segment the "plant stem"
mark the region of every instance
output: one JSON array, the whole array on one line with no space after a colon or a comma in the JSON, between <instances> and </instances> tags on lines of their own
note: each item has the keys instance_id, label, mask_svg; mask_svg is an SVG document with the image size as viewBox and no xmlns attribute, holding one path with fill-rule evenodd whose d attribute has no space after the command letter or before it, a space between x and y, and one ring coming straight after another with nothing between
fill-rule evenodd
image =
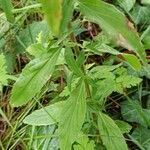
<instances>
[{"instance_id":1,"label":"plant stem","mask_svg":"<svg viewBox=\"0 0 150 150\"><path fill-rule=\"evenodd\" d=\"M87 94L87 97L91 98L91 93L89 85L87 82L86 78L85 81L85 86ZM74 50L76 57L79 56L80 52L80 50L78 44L76 44L74 48ZM70 37L70 38L72 42L77 43L76 37L75 36L73 32L71 32ZM85 76L86 74L84 67L84 64L83 66L82 64L81 69L84 74ZM68 24L68 25L69 32L72 28L71 25L71 23Z\"/></svg>"}]
</instances>

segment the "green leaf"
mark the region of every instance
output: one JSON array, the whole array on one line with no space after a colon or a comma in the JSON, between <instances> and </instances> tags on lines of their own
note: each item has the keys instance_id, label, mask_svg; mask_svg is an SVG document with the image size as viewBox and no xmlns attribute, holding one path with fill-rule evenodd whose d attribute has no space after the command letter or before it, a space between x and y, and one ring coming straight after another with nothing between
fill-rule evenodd
<instances>
[{"instance_id":1,"label":"green leaf","mask_svg":"<svg viewBox=\"0 0 150 150\"><path fill-rule=\"evenodd\" d=\"M150 120L149 116L150 114L150 110L148 109L143 109L139 103L138 101L132 100L128 100L130 101L125 101L121 103L121 113L123 117L126 121L139 123L140 124L143 126L148 127L146 126L150 126Z\"/></svg>"},{"instance_id":2,"label":"green leaf","mask_svg":"<svg viewBox=\"0 0 150 150\"><path fill-rule=\"evenodd\" d=\"M94 146L95 147L94 141L91 140L91 142L88 137L85 136L87 135L82 135L76 142L79 144L75 145L74 146L74 150L95 150Z\"/></svg>"},{"instance_id":3,"label":"green leaf","mask_svg":"<svg viewBox=\"0 0 150 150\"><path fill-rule=\"evenodd\" d=\"M102 44L98 42L97 44L96 42L94 43L90 44L86 46L87 50L94 52L96 54L101 55L103 53L109 53L113 55L118 55L116 56L120 55L123 56L124 60L134 69L136 70L140 70L141 69L141 65L140 61L135 55L122 53L111 47L105 44Z\"/></svg>"},{"instance_id":4,"label":"green leaf","mask_svg":"<svg viewBox=\"0 0 150 150\"><path fill-rule=\"evenodd\" d=\"M138 86L142 80L141 78L140 80L140 78L128 75L122 75L124 76L119 76L121 77L116 78L116 84L114 88L114 92L115 91L119 93L123 93L122 94L124 93L124 89L126 88L130 88L136 86Z\"/></svg>"},{"instance_id":5,"label":"green leaf","mask_svg":"<svg viewBox=\"0 0 150 150\"><path fill-rule=\"evenodd\" d=\"M0 0L0 5L1 3L2 8L4 11L6 15L8 21L12 23L14 22L14 17L12 12L13 6L11 2L11 0Z\"/></svg>"},{"instance_id":6,"label":"green leaf","mask_svg":"<svg viewBox=\"0 0 150 150\"><path fill-rule=\"evenodd\" d=\"M79 76L84 76L80 68L80 66L78 66L78 65L74 58L74 55L71 48L66 48L65 53L65 59L67 64L74 73Z\"/></svg>"},{"instance_id":7,"label":"green leaf","mask_svg":"<svg viewBox=\"0 0 150 150\"><path fill-rule=\"evenodd\" d=\"M149 150L150 150L150 129L145 128L141 126L137 128L136 128L133 132L131 136L137 141L139 142L139 144L144 148L142 149Z\"/></svg>"},{"instance_id":8,"label":"green leaf","mask_svg":"<svg viewBox=\"0 0 150 150\"><path fill-rule=\"evenodd\" d=\"M66 85L64 89L59 95L59 97L65 97L69 96L71 92L75 89L77 85L79 80L80 80L80 76L79 78L73 78L73 75L71 78L71 75L67 83L67 87Z\"/></svg>"},{"instance_id":9,"label":"green leaf","mask_svg":"<svg viewBox=\"0 0 150 150\"><path fill-rule=\"evenodd\" d=\"M88 74L93 80L92 87L92 94L94 98L94 99L99 100L100 103L103 104L104 104L104 99L108 97L112 92L116 92L121 93L123 94L125 89L128 88L132 88L130 87L136 86L143 80L135 76L131 75L129 75L128 71L127 73L127 69L123 68L124 67L118 68L122 65L120 64L116 65L110 66L98 66L91 69Z\"/></svg>"},{"instance_id":10,"label":"green leaf","mask_svg":"<svg viewBox=\"0 0 150 150\"><path fill-rule=\"evenodd\" d=\"M133 29L130 22L127 19L124 14L123 14L112 5L104 2L100 0L79 0L79 4L81 12L88 18L92 21L99 24L102 29L106 30L109 35L113 37L113 38L117 43L117 44L122 46L128 49L133 50L135 51L141 60L144 64L148 64L147 63L145 52L143 46L140 41L140 39L136 32Z\"/></svg>"},{"instance_id":11,"label":"green leaf","mask_svg":"<svg viewBox=\"0 0 150 150\"><path fill-rule=\"evenodd\" d=\"M116 84L114 86L114 91L121 93L125 93L123 92L125 88L130 88L134 86L137 86L142 80L142 79L131 74L131 76L127 71L127 69L126 69L122 67L123 68L119 68L116 70L114 72L116 76L116 81L115 79Z\"/></svg>"},{"instance_id":12,"label":"green leaf","mask_svg":"<svg viewBox=\"0 0 150 150\"><path fill-rule=\"evenodd\" d=\"M40 0L40 1L42 4L44 12L46 16L47 21L49 25L50 29L53 34L57 36L59 33L60 26L62 17L62 0Z\"/></svg>"},{"instance_id":13,"label":"green leaf","mask_svg":"<svg viewBox=\"0 0 150 150\"><path fill-rule=\"evenodd\" d=\"M30 140L30 142L28 142L28 149L39 150L57 150L59 149L58 140L56 137L53 137L54 133L56 129L56 126L54 125L50 125L52 126L41 126L43 127L28 126L26 133L28 136ZM36 138L39 137L41 138Z\"/></svg>"},{"instance_id":14,"label":"green leaf","mask_svg":"<svg viewBox=\"0 0 150 150\"><path fill-rule=\"evenodd\" d=\"M14 51L9 51L4 54L5 56L7 68L8 73L10 74L14 74L14 72L16 65L16 53L15 55Z\"/></svg>"},{"instance_id":15,"label":"green leaf","mask_svg":"<svg viewBox=\"0 0 150 150\"><path fill-rule=\"evenodd\" d=\"M84 122L86 110L86 94L84 82L81 80L80 79L79 84L72 92L69 98L64 106L60 116L59 130L58 134L59 132L60 149L63 150L70 150L71 148L72 143L76 140L77 137L80 132L81 129Z\"/></svg>"},{"instance_id":16,"label":"green leaf","mask_svg":"<svg viewBox=\"0 0 150 150\"><path fill-rule=\"evenodd\" d=\"M94 83L95 85L95 87L93 87L93 91L95 90L94 94L93 92L94 99L99 100L100 104L101 105L103 106L105 102L105 98L107 98L115 89L114 90L115 81L113 77L108 77L108 78L103 80L99 80L99 81Z\"/></svg>"},{"instance_id":17,"label":"green leaf","mask_svg":"<svg viewBox=\"0 0 150 150\"><path fill-rule=\"evenodd\" d=\"M29 53L29 54L35 57L40 57L42 54L47 52L47 49L44 48L41 43L36 43L31 45L25 50Z\"/></svg>"},{"instance_id":18,"label":"green leaf","mask_svg":"<svg viewBox=\"0 0 150 150\"><path fill-rule=\"evenodd\" d=\"M94 42L92 43L88 43L90 44L86 46L86 49L89 51L91 51L96 54L101 55L103 53L108 53L113 55L117 55L121 53L120 52L113 48L103 43L100 43L99 41L95 43Z\"/></svg>"},{"instance_id":19,"label":"green leaf","mask_svg":"<svg viewBox=\"0 0 150 150\"><path fill-rule=\"evenodd\" d=\"M149 6L142 6L138 4L137 5L136 4L134 8L131 12L132 20L137 24L144 25L142 26L149 25L150 23L150 10Z\"/></svg>"},{"instance_id":20,"label":"green leaf","mask_svg":"<svg viewBox=\"0 0 150 150\"><path fill-rule=\"evenodd\" d=\"M60 32L62 33L66 33L68 28L68 24L71 20L74 8L74 3L75 5L76 0L63 0L62 7L62 18L60 28Z\"/></svg>"},{"instance_id":21,"label":"green leaf","mask_svg":"<svg viewBox=\"0 0 150 150\"><path fill-rule=\"evenodd\" d=\"M141 0L141 3L145 5L150 5L150 0Z\"/></svg>"},{"instance_id":22,"label":"green leaf","mask_svg":"<svg viewBox=\"0 0 150 150\"><path fill-rule=\"evenodd\" d=\"M123 57L128 64L134 69L138 71L141 70L141 64L138 58L134 55L130 54L124 54L126 53L122 54Z\"/></svg>"},{"instance_id":23,"label":"green leaf","mask_svg":"<svg viewBox=\"0 0 150 150\"><path fill-rule=\"evenodd\" d=\"M101 138L103 142L103 143L107 150L128 150L127 145L123 136L119 128L112 119L108 116L100 112L99 111L98 118L98 126Z\"/></svg>"},{"instance_id":24,"label":"green leaf","mask_svg":"<svg viewBox=\"0 0 150 150\"><path fill-rule=\"evenodd\" d=\"M116 0L115 4L121 5L119 6L121 7L127 12L129 12L133 7L136 1L137 0Z\"/></svg>"},{"instance_id":25,"label":"green leaf","mask_svg":"<svg viewBox=\"0 0 150 150\"><path fill-rule=\"evenodd\" d=\"M115 122L121 131L123 133L121 134L128 133L131 131L132 127L132 126L128 124L128 123L121 120L116 120Z\"/></svg>"},{"instance_id":26,"label":"green leaf","mask_svg":"<svg viewBox=\"0 0 150 150\"><path fill-rule=\"evenodd\" d=\"M47 21L41 21L39 22L34 22L26 27L26 28L19 32L17 37L18 39L15 43L14 48L15 46L16 51L19 53L24 52L24 50L30 46L32 44L36 43L37 41L37 39L38 35L42 36L42 42L44 43L46 40L47 35L48 37L48 26L46 22Z\"/></svg>"},{"instance_id":27,"label":"green leaf","mask_svg":"<svg viewBox=\"0 0 150 150\"><path fill-rule=\"evenodd\" d=\"M79 67L80 67L84 64L85 60L85 54L83 50L79 53L79 57L78 55L76 62Z\"/></svg>"},{"instance_id":28,"label":"green leaf","mask_svg":"<svg viewBox=\"0 0 150 150\"><path fill-rule=\"evenodd\" d=\"M111 71L113 71L121 66L123 64L120 64L116 65L111 65L113 66L103 65L94 67L90 70L89 75L92 79L101 79L108 78L112 77L112 79L114 75L113 75Z\"/></svg>"},{"instance_id":29,"label":"green leaf","mask_svg":"<svg viewBox=\"0 0 150 150\"><path fill-rule=\"evenodd\" d=\"M150 24L147 29L143 32L141 38L144 45L145 49L150 49L150 41L149 43L150 39Z\"/></svg>"},{"instance_id":30,"label":"green leaf","mask_svg":"<svg viewBox=\"0 0 150 150\"><path fill-rule=\"evenodd\" d=\"M150 41L149 43L150 39L150 34L146 36L143 40L143 42L145 49L150 49Z\"/></svg>"},{"instance_id":31,"label":"green leaf","mask_svg":"<svg viewBox=\"0 0 150 150\"><path fill-rule=\"evenodd\" d=\"M55 65L59 56L60 52L60 50L55 49L51 49L51 51L42 56L31 61L23 70L20 76L14 85L12 90L11 99L10 97L11 101L10 102L12 106L20 106L27 103L30 100L38 93L39 93L41 89L48 80L49 80L53 73L55 68Z\"/></svg>"},{"instance_id":32,"label":"green leaf","mask_svg":"<svg viewBox=\"0 0 150 150\"><path fill-rule=\"evenodd\" d=\"M59 122L61 112L63 107L64 107L65 103L65 101L61 101L63 102L58 102L50 105L46 107L42 108L38 110L36 110L26 117L23 121L26 125L27 124L36 126L49 125L55 124Z\"/></svg>"},{"instance_id":33,"label":"green leaf","mask_svg":"<svg viewBox=\"0 0 150 150\"><path fill-rule=\"evenodd\" d=\"M12 79L12 76L8 75L7 71L6 60L4 55L2 54L0 54L0 93L2 90L2 88L5 84L5 86L8 85L8 79Z\"/></svg>"},{"instance_id":34,"label":"green leaf","mask_svg":"<svg viewBox=\"0 0 150 150\"><path fill-rule=\"evenodd\" d=\"M113 55L118 55L116 56L120 55L123 56L124 60L134 69L136 70L140 70L141 69L141 65L140 61L135 55L122 53L111 47L105 44L95 41L97 42L93 42L92 44L92 42L87 45L86 48L88 51L91 51L95 53L96 54L101 55L103 53L109 53Z\"/></svg>"}]
</instances>

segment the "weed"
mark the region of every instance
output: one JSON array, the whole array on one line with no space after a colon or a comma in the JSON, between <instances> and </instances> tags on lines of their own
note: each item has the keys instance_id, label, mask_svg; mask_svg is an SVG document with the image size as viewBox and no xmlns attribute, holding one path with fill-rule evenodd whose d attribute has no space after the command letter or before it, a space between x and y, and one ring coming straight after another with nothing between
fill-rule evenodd
<instances>
[{"instance_id":1,"label":"weed","mask_svg":"<svg viewBox=\"0 0 150 150\"><path fill-rule=\"evenodd\" d=\"M1 51L0 58L0 93L1 97L0 104L0 148L3 150L19 149L28 150L34 149L51 150L59 149L64 150L106 150L125 150L138 148L144 150L150 149L149 134L150 121L149 100L149 53L145 51L150 48L149 41L149 13L150 15L149 2L143 0L140 4L134 0L119 0L108 2L100 0L40 0L38 4L35 0L29 1L4 1L0 0L1 8L4 11L0 13L0 47Z\"/></svg>"}]
</instances>

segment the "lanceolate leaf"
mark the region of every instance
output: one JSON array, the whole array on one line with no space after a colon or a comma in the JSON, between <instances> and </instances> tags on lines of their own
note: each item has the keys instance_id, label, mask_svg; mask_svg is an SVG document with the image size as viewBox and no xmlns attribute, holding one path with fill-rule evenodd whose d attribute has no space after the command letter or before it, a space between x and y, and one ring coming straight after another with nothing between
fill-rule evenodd
<instances>
[{"instance_id":1,"label":"lanceolate leaf","mask_svg":"<svg viewBox=\"0 0 150 150\"><path fill-rule=\"evenodd\" d=\"M13 89L12 90L11 101L9 102L13 105L11 106L20 106L27 103L30 100L38 93L51 76L53 73L55 66L56 63L59 56L60 50L56 50L56 49L44 55L31 61L23 70L20 76L14 85Z\"/></svg>"},{"instance_id":2,"label":"lanceolate leaf","mask_svg":"<svg viewBox=\"0 0 150 150\"><path fill-rule=\"evenodd\" d=\"M64 107L65 101L61 101L63 102L58 102L54 104L48 106L35 111L26 117L23 122L27 124L36 126L47 125L51 125L59 122L61 112L63 107Z\"/></svg>"},{"instance_id":3,"label":"lanceolate leaf","mask_svg":"<svg viewBox=\"0 0 150 150\"><path fill-rule=\"evenodd\" d=\"M108 116L100 112L99 111L98 120L98 126L101 138L107 150L128 150L127 145L123 136L119 128L112 119Z\"/></svg>"},{"instance_id":4,"label":"lanceolate leaf","mask_svg":"<svg viewBox=\"0 0 150 150\"><path fill-rule=\"evenodd\" d=\"M80 80L79 83L79 84L71 94L69 99L67 101L63 108L62 112L61 113L59 125L59 133L60 149L63 150L71 150L71 146L74 141L75 141L77 137L80 132L81 129L84 122L86 110L86 100L85 87L84 82Z\"/></svg>"},{"instance_id":5,"label":"lanceolate leaf","mask_svg":"<svg viewBox=\"0 0 150 150\"><path fill-rule=\"evenodd\" d=\"M117 44L122 46L128 49L133 50L135 51L141 60L144 64L148 64L147 63L145 52L143 46L140 41L140 39L135 31L134 32L133 26L120 11L116 9L113 5L109 4L106 3L100 0L79 0L79 4L81 12L83 12L84 15L92 21L97 23L101 26L100 27L107 31L110 36L113 36L113 38L117 43Z\"/></svg>"},{"instance_id":6,"label":"lanceolate leaf","mask_svg":"<svg viewBox=\"0 0 150 150\"><path fill-rule=\"evenodd\" d=\"M50 29L54 35L58 35L59 33L60 25L62 17L62 0L40 0L41 4L42 2L44 13L45 11L46 18L48 22Z\"/></svg>"}]
</instances>

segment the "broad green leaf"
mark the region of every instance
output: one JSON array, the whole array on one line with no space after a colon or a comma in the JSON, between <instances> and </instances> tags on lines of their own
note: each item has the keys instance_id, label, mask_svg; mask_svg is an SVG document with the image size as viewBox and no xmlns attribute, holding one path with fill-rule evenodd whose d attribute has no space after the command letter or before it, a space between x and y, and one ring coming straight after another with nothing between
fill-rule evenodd
<instances>
[{"instance_id":1,"label":"broad green leaf","mask_svg":"<svg viewBox=\"0 0 150 150\"><path fill-rule=\"evenodd\" d=\"M134 55L130 54L124 54L126 53L122 54L123 57L128 64L134 69L138 71L139 70L141 70L141 64L138 58Z\"/></svg>"},{"instance_id":2,"label":"broad green leaf","mask_svg":"<svg viewBox=\"0 0 150 150\"><path fill-rule=\"evenodd\" d=\"M119 128L111 118L103 113L99 112L98 117L98 126L101 138L103 142L103 143L107 150L128 150L127 145L123 136Z\"/></svg>"},{"instance_id":3,"label":"broad green leaf","mask_svg":"<svg viewBox=\"0 0 150 150\"><path fill-rule=\"evenodd\" d=\"M116 0L116 4L119 4L121 8L122 7L126 12L129 12L133 7L136 1L137 0Z\"/></svg>"},{"instance_id":4,"label":"broad green leaf","mask_svg":"<svg viewBox=\"0 0 150 150\"><path fill-rule=\"evenodd\" d=\"M95 145L94 141L91 140L90 142L89 138L85 135L82 135L76 142L78 143L72 147L74 147L74 150L95 150Z\"/></svg>"},{"instance_id":5,"label":"broad green leaf","mask_svg":"<svg viewBox=\"0 0 150 150\"><path fill-rule=\"evenodd\" d=\"M55 65L59 56L60 52L60 50L55 49L51 49L51 51L42 56L31 61L23 70L21 74L16 82L13 87L11 97L11 101L10 102L12 106L20 106L27 103L30 100L38 93L39 93L41 89L44 85L50 78L52 75L55 68Z\"/></svg>"},{"instance_id":6,"label":"broad green leaf","mask_svg":"<svg viewBox=\"0 0 150 150\"><path fill-rule=\"evenodd\" d=\"M60 33L65 33L67 30L69 26L68 25L68 24L71 20L73 13L74 7L74 3L75 5L76 0L63 0L62 5L62 18L60 28Z\"/></svg>"},{"instance_id":7,"label":"broad green leaf","mask_svg":"<svg viewBox=\"0 0 150 150\"><path fill-rule=\"evenodd\" d=\"M127 19L124 14L123 14L112 5L104 2L100 0L79 0L79 4L81 12L88 18L92 21L99 24L102 29L106 30L109 35L113 37L114 41L116 41L117 44L131 50L134 50L137 54L141 60L144 64L148 64L147 63L145 52L142 44L141 44L139 36L138 37L137 32L135 32L132 25Z\"/></svg>"},{"instance_id":8,"label":"broad green leaf","mask_svg":"<svg viewBox=\"0 0 150 150\"><path fill-rule=\"evenodd\" d=\"M71 146L74 141L75 141L77 137L80 132L81 129L84 122L86 110L86 94L84 82L81 80L80 79L79 84L72 92L69 98L64 106L60 116L59 129L58 129L60 145L60 149L63 150L71 150Z\"/></svg>"},{"instance_id":9,"label":"broad green leaf","mask_svg":"<svg viewBox=\"0 0 150 150\"><path fill-rule=\"evenodd\" d=\"M74 58L74 55L71 48L66 48L65 53L65 59L67 64L74 73L79 76L83 76L83 74L80 68L80 66L78 66L78 65Z\"/></svg>"},{"instance_id":10,"label":"broad green leaf","mask_svg":"<svg viewBox=\"0 0 150 150\"><path fill-rule=\"evenodd\" d=\"M148 109L143 109L139 103L138 101L128 100L130 101L125 101L121 103L121 113L123 117L126 121L139 123L140 124L143 126L148 127L146 126L150 126L150 120L149 116L150 114L150 110Z\"/></svg>"},{"instance_id":11,"label":"broad green leaf","mask_svg":"<svg viewBox=\"0 0 150 150\"><path fill-rule=\"evenodd\" d=\"M115 122L121 131L123 133L121 134L128 133L131 131L132 127L131 125L124 121L120 120L116 120Z\"/></svg>"},{"instance_id":12,"label":"broad green leaf","mask_svg":"<svg viewBox=\"0 0 150 150\"><path fill-rule=\"evenodd\" d=\"M62 17L62 0L40 0L40 1L42 4L44 12L46 16L47 21L49 25L50 29L53 34L57 36L59 33L60 26Z\"/></svg>"},{"instance_id":13,"label":"broad green leaf","mask_svg":"<svg viewBox=\"0 0 150 150\"><path fill-rule=\"evenodd\" d=\"M136 128L133 132L131 136L137 141L138 141L141 146L141 148L142 146L144 150L150 150L150 129L145 128L141 126L137 128Z\"/></svg>"},{"instance_id":14,"label":"broad green leaf","mask_svg":"<svg viewBox=\"0 0 150 150\"><path fill-rule=\"evenodd\" d=\"M14 22L14 17L12 12L13 6L11 2L11 0L0 0L0 4L2 7L2 8L4 11L6 15L8 21L12 23Z\"/></svg>"},{"instance_id":15,"label":"broad green leaf","mask_svg":"<svg viewBox=\"0 0 150 150\"><path fill-rule=\"evenodd\" d=\"M64 107L65 101L61 102L58 102L50 105L46 107L42 108L38 110L36 110L26 117L23 122L26 124L32 125L36 126L49 125L55 124L59 122L61 112L63 107Z\"/></svg>"}]
</instances>

